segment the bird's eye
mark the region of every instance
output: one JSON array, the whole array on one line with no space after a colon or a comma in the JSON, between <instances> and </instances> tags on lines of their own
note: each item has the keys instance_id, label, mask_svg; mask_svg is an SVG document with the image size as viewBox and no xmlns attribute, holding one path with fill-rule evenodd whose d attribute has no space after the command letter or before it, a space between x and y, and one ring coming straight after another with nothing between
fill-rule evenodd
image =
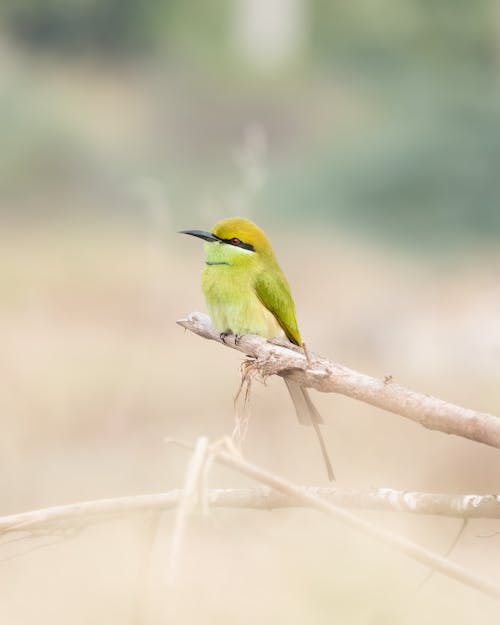
<instances>
[{"instance_id":1,"label":"bird's eye","mask_svg":"<svg viewBox=\"0 0 500 625\"><path fill-rule=\"evenodd\" d=\"M239 238L238 238L235 237L230 239L230 243L233 245L240 245L241 242Z\"/></svg>"}]
</instances>

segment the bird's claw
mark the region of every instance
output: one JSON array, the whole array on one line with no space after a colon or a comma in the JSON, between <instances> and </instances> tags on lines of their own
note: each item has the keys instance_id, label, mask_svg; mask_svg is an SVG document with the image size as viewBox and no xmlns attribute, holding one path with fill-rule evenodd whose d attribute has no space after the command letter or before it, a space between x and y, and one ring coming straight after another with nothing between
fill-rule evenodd
<instances>
[{"instance_id":1,"label":"bird's claw","mask_svg":"<svg viewBox=\"0 0 500 625\"><path fill-rule=\"evenodd\" d=\"M226 340L225 339L229 336L234 336L234 342L236 346L239 344L242 335L238 334L234 334L233 332L229 331L224 331L219 334L219 336L221 340L224 344L226 344Z\"/></svg>"}]
</instances>

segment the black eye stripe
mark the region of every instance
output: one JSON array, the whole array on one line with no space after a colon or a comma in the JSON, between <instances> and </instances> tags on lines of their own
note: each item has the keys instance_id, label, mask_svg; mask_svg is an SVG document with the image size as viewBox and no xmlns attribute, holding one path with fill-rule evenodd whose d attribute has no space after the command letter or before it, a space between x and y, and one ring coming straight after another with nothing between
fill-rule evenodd
<instances>
[{"instance_id":1,"label":"black eye stripe","mask_svg":"<svg viewBox=\"0 0 500 625\"><path fill-rule=\"evenodd\" d=\"M233 239L221 239L221 242L227 244L244 249L251 251L255 251L255 249L253 245L244 242L240 240L239 243L237 243L233 242Z\"/></svg>"}]
</instances>

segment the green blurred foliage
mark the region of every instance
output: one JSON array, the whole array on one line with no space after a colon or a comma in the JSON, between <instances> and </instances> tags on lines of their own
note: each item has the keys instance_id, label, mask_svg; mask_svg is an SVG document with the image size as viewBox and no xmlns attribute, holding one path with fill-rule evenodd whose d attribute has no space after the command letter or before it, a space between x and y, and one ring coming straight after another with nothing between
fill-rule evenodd
<instances>
[{"instance_id":1,"label":"green blurred foliage","mask_svg":"<svg viewBox=\"0 0 500 625\"><path fill-rule=\"evenodd\" d=\"M55 186L58 195L61 191L67 191L79 181L84 182L88 175L94 181L98 175L97 164L91 149L85 146L83 138L73 129L64 125L55 111L51 111L41 102L33 100L31 90L19 86L14 90L6 90L0 94L0 120L2 132L2 148L0 152L0 178L1 198L15 203L17 199L28 203L31 199L39 204L43 204L43 197L49 194Z\"/></svg>"},{"instance_id":2,"label":"green blurred foliage","mask_svg":"<svg viewBox=\"0 0 500 625\"><path fill-rule=\"evenodd\" d=\"M4 20L8 30L17 40L30 47L68 53L97 53L111 56L146 54L165 49L172 54L187 54L197 58L203 49L203 56L207 57L207 48L214 53L217 41L223 41L227 16L228 1L210 0L195 5L175 0L158 0L151 2L141 2L137 0L51 0L41 3L36 0L5 0L3 10Z\"/></svg>"},{"instance_id":3,"label":"green blurred foliage","mask_svg":"<svg viewBox=\"0 0 500 625\"><path fill-rule=\"evenodd\" d=\"M41 105L29 76L15 84L0 84L0 189L0 197L50 196L50 204L57 205L57 193L84 195L88 204L123 213L134 205L124 189L134 177L151 176L165 182L171 203L193 213L205 194L220 197L236 175L231 156L247 123L260 122L269 135L270 155L267 189L252 201L259 210L301 220L315 216L371 233L382 233L405 243L420 238L434 245L469 238L500 235L500 129L499 13L493 0L470 3L460 0L384 0L378 3L317 0L306 2L305 38L299 55L287 68L263 74L249 67L234 49L234 4L228 0L210 0L196 4L170 0L142 3L137 0L47 0L4 0L1 16L4 34L37 63L42 57L66 67L81 57L93 56L110 67L130 67L121 80L135 97L138 88L148 101L141 146L125 138L115 150L105 149L78 125L67 121L59 108ZM135 113L126 98L119 104L125 115Z\"/></svg>"},{"instance_id":4,"label":"green blurred foliage","mask_svg":"<svg viewBox=\"0 0 500 625\"><path fill-rule=\"evenodd\" d=\"M500 195L500 112L496 107L478 106L473 103L445 101L441 106L423 107L407 104L404 116L391 120L367 135L361 147L357 146L339 154L333 142L313 160L300 158L283 166L277 171L264 199L266 203L297 215L307 207L309 219L331 217L334 221L367 233L375 233L406 244L438 246L460 241L465 235L471 240L484 236L498 237L500 233L500 211L498 202Z\"/></svg>"},{"instance_id":5,"label":"green blurred foliage","mask_svg":"<svg viewBox=\"0 0 500 625\"><path fill-rule=\"evenodd\" d=\"M386 0L376 3L359 0L348 3L337 0L310 0L308 4L310 16L310 32L308 51L313 61L325 67L363 63L372 68L378 66L408 69L408 64L427 66L431 61L434 69L446 68L481 67L485 62L491 62L495 54L493 12L494 0L482 0L472 3L461 0L401 0ZM231 3L227 0L209 0L195 5L178 0L157 0L153 3L136 0L51 0L41 3L37 0L4 0L2 13L7 29L15 38L30 46L65 51L100 50L104 52L165 49L195 56L201 51L204 57L215 55L219 61L217 44L227 42L227 26L231 13Z\"/></svg>"},{"instance_id":6,"label":"green blurred foliage","mask_svg":"<svg viewBox=\"0 0 500 625\"><path fill-rule=\"evenodd\" d=\"M338 1L314 0L312 31L313 52L315 60L327 67L345 65L405 74L423 67L428 75L451 71L462 74L466 69L483 70L486 63L490 69L495 58L495 33L492 21L494 0L480 0L472 4L464 0L403 0L399 1L385 0L375 3L359 0L347 3Z\"/></svg>"},{"instance_id":7,"label":"green blurred foliage","mask_svg":"<svg viewBox=\"0 0 500 625\"><path fill-rule=\"evenodd\" d=\"M100 48L107 52L119 49L137 49L151 43L151 25L155 22L151 21L152 3L141 3L134 0L108 0L96 2L95 0L73 0L69 2L62 0L51 0L41 3L36 0L5 0L3 12L7 27L14 37L25 44L34 48L48 48L53 50L79 52L86 49Z\"/></svg>"}]
</instances>

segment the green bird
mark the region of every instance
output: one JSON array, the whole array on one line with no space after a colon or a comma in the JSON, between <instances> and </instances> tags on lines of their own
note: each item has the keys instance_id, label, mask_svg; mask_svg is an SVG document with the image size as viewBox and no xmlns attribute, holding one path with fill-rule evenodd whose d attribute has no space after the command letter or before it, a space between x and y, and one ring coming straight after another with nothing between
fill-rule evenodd
<instances>
[{"instance_id":1,"label":"green bird","mask_svg":"<svg viewBox=\"0 0 500 625\"><path fill-rule=\"evenodd\" d=\"M233 217L218 222L210 232L195 230L180 231L205 240L206 265L202 277L202 287L213 326L223 335L255 334L267 338L286 337L293 344L301 346L302 342L296 319L295 307L288 283L276 259L268 237L256 224L243 218ZM317 435L330 481L335 479L332 467L319 426L324 421L309 397L307 389L288 379L284 378L294 404L299 422L304 425L313 425Z\"/></svg>"}]
</instances>

